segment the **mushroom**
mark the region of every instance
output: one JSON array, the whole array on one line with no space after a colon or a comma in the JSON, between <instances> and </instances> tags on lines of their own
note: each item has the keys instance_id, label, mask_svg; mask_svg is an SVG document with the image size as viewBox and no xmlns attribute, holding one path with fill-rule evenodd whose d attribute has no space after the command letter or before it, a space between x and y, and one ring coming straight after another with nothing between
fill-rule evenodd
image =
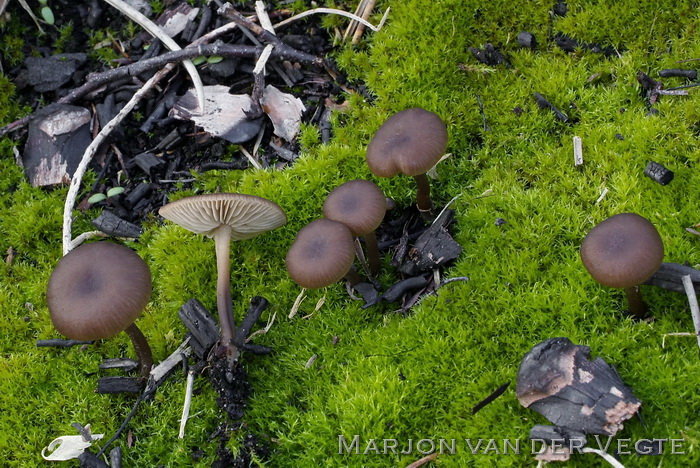
<instances>
[{"instance_id":1,"label":"mushroom","mask_svg":"<svg viewBox=\"0 0 700 468\"><path fill-rule=\"evenodd\" d=\"M245 240L256 236L264 232L275 229L285 224L287 220L285 213L279 205L262 197L233 193L219 193L191 196L169 203L160 208L159 214L165 218L192 232L213 238L215 243L217 267L217 306L222 332L222 343L229 361L233 363L239 354L232 343L235 332L230 286L230 240Z\"/></svg>"},{"instance_id":2,"label":"mushroom","mask_svg":"<svg viewBox=\"0 0 700 468\"><path fill-rule=\"evenodd\" d=\"M150 348L143 334L134 322L149 301L151 292L151 275L147 265L132 249L110 242L98 242L79 246L63 257L50 276L47 291L47 302L53 324L60 333L69 338L79 340L93 340L110 338L124 330L130 338L140 361L140 377L147 378L153 362Z\"/></svg>"},{"instance_id":3,"label":"mushroom","mask_svg":"<svg viewBox=\"0 0 700 468\"><path fill-rule=\"evenodd\" d=\"M308 289L317 289L330 285L344 277L354 284L359 283L359 276L352 266L355 254L352 232L346 225L340 222L323 218L311 222L298 232L293 243L286 256L286 265L289 275L298 285Z\"/></svg>"},{"instance_id":4,"label":"mushroom","mask_svg":"<svg viewBox=\"0 0 700 468\"><path fill-rule=\"evenodd\" d=\"M448 136L446 127L439 116L429 111L418 108L411 108L399 112L390 117L381 125L368 145L366 155L367 163L372 173L380 177L392 177L400 173L414 177L417 185L417 206L420 211L425 213L431 211L432 207L429 182L425 173L435 165L445 153Z\"/></svg>"},{"instance_id":5,"label":"mushroom","mask_svg":"<svg viewBox=\"0 0 700 468\"><path fill-rule=\"evenodd\" d=\"M387 206L386 198L379 187L375 183L365 180L358 179L346 182L339 186L329 193L323 205L323 214L328 219L341 222L349 228L354 236L363 236L367 247L367 255L371 274L376 276L380 268L379 251L375 231L382 221L386 212Z\"/></svg>"},{"instance_id":6,"label":"mushroom","mask_svg":"<svg viewBox=\"0 0 700 468\"><path fill-rule=\"evenodd\" d=\"M663 260L664 248L660 235L652 223L642 216L632 213L621 213L608 218L597 225L587 234L582 243L580 253L584 265L593 278L602 285L615 288L625 288L630 313L637 318L644 318L648 308L643 300L639 286L658 270Z\"/></svg>"}]
</instances>

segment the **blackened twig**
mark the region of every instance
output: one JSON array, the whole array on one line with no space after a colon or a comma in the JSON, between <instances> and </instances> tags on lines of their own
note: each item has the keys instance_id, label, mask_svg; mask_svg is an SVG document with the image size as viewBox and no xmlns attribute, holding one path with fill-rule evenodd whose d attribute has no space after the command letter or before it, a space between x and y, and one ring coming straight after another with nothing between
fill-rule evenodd
<instances>
[{"instance_id":1,"label":"blackened twig","mask_svg":"<svg viewBox=\"0 0 700 468\"><path fill-rule=\"evenodd\" d=\"M534 97L538 105L542 109L548 109L552 111L555 115L557 119L563 122L568 122L568 116L560 110L550 102L543 96L539 92L535 92Z\"/></svg>"},{"instance_id":2,"label":"blackened twig","mask_svg":"<svg viewBox=\"0 0 700 468\"><path fill-rule=\"evenodd\" d=\"M38 347L70 347L78 345L90 344L94 344L94 341L69 340L57 339L49 339L47 340L37 340L36 345Z\"/></svg>"},{"instance_id":3,"label":"blackened twig","mask_svg":"<svg viewBox=\"0 0 700 468\"><path fill-rule=\"evenodd\" d=\"M504 393L509 386L511 382L507 382L499 387L493 392L488 396L475 405L472 409L472 415L476 414L478 411L493 401Z\"/></svg>"},{"instance_id":4,"label":"blackened twig","mask_svg":"<svg viewBox=\"0 0 700 468\"><path fill-rule=\"evenodd\" d=\"M479 94L476 94L476 98L478 103L479 109L483 122L483 130L484 132L488 131L492 131L490 127L487 123L486 116L485 116L483 103Z\"/></svg>"},{"instance_id":5,"label":"blackened twig","mask_svg":"<svg viewBox=\"0 0 700 468\"><path fill-rule=\"evenodd\" d=\"M241 347L245 344L247 336L255 323L260 317L262 313L269 306L269 302L264 297L256 296L251 299L249 310L237 329L234 338L234 344Z\"/></svg>"}]
</instances>

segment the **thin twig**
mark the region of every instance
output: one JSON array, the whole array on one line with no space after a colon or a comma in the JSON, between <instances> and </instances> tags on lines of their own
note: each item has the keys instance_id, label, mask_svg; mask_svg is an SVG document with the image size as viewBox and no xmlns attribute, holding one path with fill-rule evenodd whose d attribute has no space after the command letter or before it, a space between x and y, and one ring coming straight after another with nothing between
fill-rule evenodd
<instances>
[{"instance_id":1,"label":"thin twig","mask_svg":"<svg viewBox=\"0 0 700 468\"><path fill-rule=\"evenodd\" d=\"M361 18L367 21L369 17L376 4L376 0L370 0L366 2L360 15ZM351 43L354 45L358 44L366 27L362 24L358 24L355 29Z\"/></svg>"},{"instance_id":2,"label":"thin twig","mask_svg":"<svg viewBox=\"0 0 700 468\"><path fill-rule=\"evenodd\" d=\"M690 275L684 275L682 278L684 288L688 299L696 335L697 335L698 344L700 347L700 306L699 306L692 279Z\"/></svg>"},{"instance_id":3,"label":"thin twig","mask_svg":"<svg viewBox=\"0 0 700 468\"><path fill-rule=\"evenodd\" d=\"M373 31L376 32L380 31L385 22L391 8L387 8L380 22L376 27L367 21L360 17L351 13L340 10L329 8L317 8L315 9L309 10L275 24L273 28L278 29L287 25L295 21L314 14L333 14L343 16L359 22L369 28Z\"/></svg>"},{"instance_id":4,"label":"thin twig","mask_svg":"<svg viewBox=\"0 0 700 468\"><path fill-rule=\"evenodd\" d=\"M72 245L72 213L80 186L83 177L94 155L101 144L105 141L108 136L122 121L148 91L164 76L175 66L171 64L151 77L141 89L135 93L132 97L113 119L108 122L86 149L81 161L72 176L64 207L63 220L63 256L71 251Z\"/></svg>"},{"instance_id":5,"label":"thin twig","mask_svg":"<svg viewBox=\"0 0 700 468\"><path fill-rule=\"evenodd\" d=\"M121 0L103 0L107 3L118 10L145 29L147 32L162 42L166 47L172 51L182 50L180 46L157 25L137 10L127 3ZM191 78L195 89L200 109L204 110L204 93L203 84L195 66L191 60L184 60L183 64Z\"/></svg>"},{"instance_id":6,"label":"thin twig","mask_svg":"<svg viewBox=\"0 0 700 468\"><path fill-rule=\"evenodd\" d=\"M417 468L421 467L430 462L438 458L439 452L434 452L406 466L406 468Z\"/></svg>"},{"instance_id":7,"label":"thin twig","mask_svg":"<svg viewBox=\"0 0 700 468\"><path fill-rule=\"evenodd\" d=\"M193 387L195 372L191 370L187 372L186 391L185 398L184 402L178 438L183 440L185 432L185 428L189 415L190 408L191 404Z\"/></svg>"}]
</instances>

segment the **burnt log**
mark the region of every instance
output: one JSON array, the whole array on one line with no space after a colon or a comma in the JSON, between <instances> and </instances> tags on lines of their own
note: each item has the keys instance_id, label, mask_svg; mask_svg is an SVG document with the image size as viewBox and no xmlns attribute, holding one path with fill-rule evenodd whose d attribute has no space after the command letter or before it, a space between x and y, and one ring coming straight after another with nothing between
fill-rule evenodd
<instances>
[{"instance_id":1,"label":"burnt log","mask_svg":"<svg viewBox=\"0 0 700 468\"><path fill-rule=\"evenodd\" d=\"M462 248L451 236L447 230L447 226L451 223L455 212L451 210L445 210L425 232L419 236L412 248L410 248L405 259L397 271L408 276L416 276L422 273L434 270L455 259L461 254Z\"/></svg>"},{"instance_id":2,"label":"burnt log","mask_svg":"<svg viewBox=\"0 0 700 468\"><path fill-rule=\"evenodd\" d=\"M592 361L588 359L590 352L590 347L575 345L566 338L552 338L537 344L523 358L518 373L516 392L517 398L522 405L544 415L552 424L588 434L614 435L623 428L623 422L633 416L640 408L641 402L624 383L614 369L599 357Z\"/></svg>"},{"instance_id":3,"label":"burnt log","mask_svg":"<svg viewBox=\"0 0 700 468\"><path fill-rule=\"evenodd\" d=\"M137 238L141 235L142 231L140 227L121 218L112 212L104 209L99 216L91 221L94 227L107 235L116 237Z\"/></svg>"},{"instance_id":4,"label":"burnt log","mask_svg":"<svg viewBox=\"0 0 700 468\"><path fill-rule=\"evenodd\" d=\"M206 359L210 351L219 339L220 335L218 324L204 306L196 299L190 299L179 309L178 314L179 318L187 328L191 337L190 344L191 347L199 359Z\"/></svg>"}]
</instances>

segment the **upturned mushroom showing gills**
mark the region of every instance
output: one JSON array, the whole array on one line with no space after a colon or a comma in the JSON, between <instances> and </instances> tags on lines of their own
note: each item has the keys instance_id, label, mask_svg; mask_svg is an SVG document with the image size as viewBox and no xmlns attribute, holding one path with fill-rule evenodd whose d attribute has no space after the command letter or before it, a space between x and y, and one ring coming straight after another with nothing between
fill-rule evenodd
<instances>
[{"instance_id":1,"label":"upturned mushroom showing gills","mask_svg":"<svg viewBox=\"0 0 700 468\"><path fill-rule=\"evenodd\" d=\"M353 276L359 276L352 267L355 254L352 234L349 228L343 223L323 218L312 222L298 232L293 243L286 256L286 265L289 275L298 285L308 289L318 289L332 284L346 276L353 282L358 282Z\"/></svg>"},{"instance_id":2,"label":"upturned mushroom showing gills","mask_svg":"<svg viewBox=\"0 0 700 468\"><path fill-rule=\"evenodd\" d=\"M643 300L639 286L656 272L661 265L664 254L663 242L656 228L645 217L632 213L621 213L613 216L596 225L583 240L580 252L583 264L594 279L602 285L615 288L624 288L627 296L630 314L638 318L644 318L647 313L647 306Z\"/></svg>"},{"instance_id":3,"label":"upturned mushroom showing gills","mask_svg":"<svg viewBox=\"0 0 700 468\"><path fill-rule=\"evenodd\" d=\"M53 324L60 333L69 338L79 340L93 340L110 338L124 330L130 338L140 360L140 377L147 378L153 362L150 348L144 336L134 322L149 301L151 292L151 275L147 264L130 248L104 241L79 246L63 257L50 276L47 291L47 302Z\"/></svg>"},{"instance_id":4,"label":"upturned mushroom showing gills","mask_svg":"<svg viewBox=\"0 0 700 468\"><path fill-rule=\"evenodd\" d=\"M360 236L364 237L367 249L367 256L371 274L375 275L379 272L380 266L379 251L375 234L375 230L381 223L385 215L387 205L385 196L379 187L371 181L358 179L346 182L339 186L329 193L323 205L323 215L328 219L341 222L349 228L354 236Z\"/></svg>"},{"instance_id":5,"label":"upturned mushroom showing gills","mask_svg":"<svg viewBox=\"0 0 700 468\"><path fill-rule=\"evenodd\" d=\"M249 239L267 231L275 229L285 224L287 220L285 212L274 202L258 196L232 193L219 193L187 197L165 205L158 212L164 218L174 222L187 230L213 238L215 243L217 268L217 306L222 333L222 344L228 359L232 366L239 352L232 343L235 331L230 285L230 241Z\"/></svg>"},{"instance_id":6,"label":"upturned mushroom showing gills","mask_svg":"<svg viewBox=\"0 0 700 468\"><path fill-rule=\"evenodd\" d=\"M432 202L430 198L430 187L426 172L436 165L444 154L446 149L448 138L447 128L439 116L429 111L418 108L411 108L399 112L390 117L381 125L368 145L366 155L367 163L372 173L380 177L392 177L400 173L414 177L417 185L417 207L422 212L430 212L432 208Z\"/></svg>"}]
</instances>

